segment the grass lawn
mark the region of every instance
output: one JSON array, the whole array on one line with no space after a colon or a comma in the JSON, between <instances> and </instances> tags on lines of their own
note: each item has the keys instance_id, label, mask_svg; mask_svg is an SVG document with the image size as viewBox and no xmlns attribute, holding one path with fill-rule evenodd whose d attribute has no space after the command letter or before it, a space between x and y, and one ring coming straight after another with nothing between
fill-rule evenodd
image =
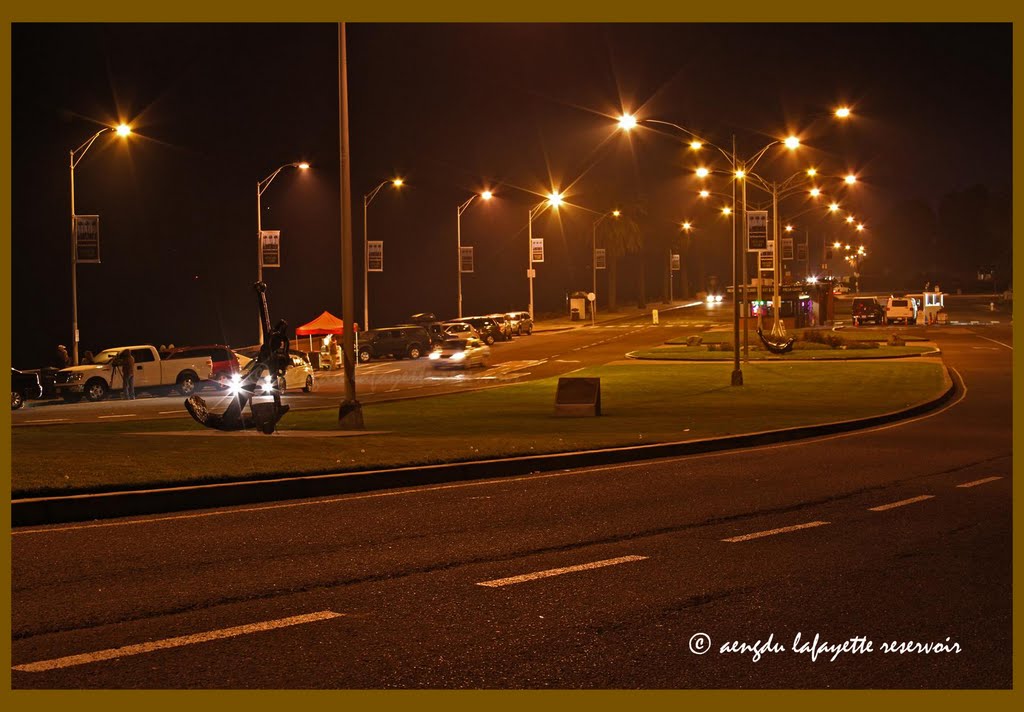
<instances>
[{"instance_id":1,"label":"grass lawn","mask_svg":"<svg viewBox=\"0 0 1024 712\"><path fill-rule=\"evenodd\" d=\"M900 409L936 396L945 389L945 371L939 364L915 360L867 363L758 363L745 368L743 387L730 387L731 364L624 364L585 369L572 375L601 377L603 416L596 418L565 418L552 415L557 378L538 380L490 390L363 406L366 428L388 433L347 437L238 436L205 430L191 419L13 428L12 433L12 490L15 497L49 493L257 478L295 473L324 473L702 438L861 417ZM336 426L336 408L288 413L281 423L281 431L333 431ZM166 435L167 431L206 432L210 435Z\"/></svg>"},{"instance_id":2,"label":"grass lawn","mask_svg":"<svg viewBox=\"0 0 1024 712\"><path fill-rule=\"evenodd\" d=\"M925 337L907 330L891 332L884 331L867 327L850 327L835 330L829 329L795 329L790 333L801 340L807 331L828 331L836 334L848 341L868 341L885 342L892 334L897 334L907 342L920 341L927 341ZM701 336L704 344L715 343L731 342L733 331L729 330L702 332L692 334ZM674 345L685 344L688 336L681 336L667 340L665 344ZM756 340L756 330L751 330L750 335ZM766 326L766 334L771 326Z\"/></svg>"}]
</instances>

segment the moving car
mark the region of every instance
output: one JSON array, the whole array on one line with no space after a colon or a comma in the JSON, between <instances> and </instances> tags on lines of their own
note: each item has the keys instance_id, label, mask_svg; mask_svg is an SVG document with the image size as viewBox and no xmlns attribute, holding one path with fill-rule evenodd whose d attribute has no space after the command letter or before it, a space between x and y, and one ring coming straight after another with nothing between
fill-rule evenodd
<instances>
[{"instance_id":1,"label":"moving car","mask_svg":"<svg viewBox=\"0 0 1024 712\"><path fill-rule=\"evenodd\" d=\"M363 363L367 363L373 358L392 357L398 359L406 358L417 359L431 349L431 338L429 333L423 326L398 326L385 328L368 330L359 334L358 353L358 360Z\"/></svg>"},{"instance_id":2,"label":"moving car","mask_svg":"<svg viewBox=\"0 0 1024 712\"><path fill-rule=\"evenodd\" d=\"M26 400L38 398L42 395L42 389L39 374L20 371L11 367L11 409L14 410L21 408Z\"/></svg>"},{"instance_id":3,"label":"moving car","mask_svg":"<svg viewBox=\"0 0 1024 712\"><path fill-rule=\"evenodd\" d=\"M315 370L310 363L308 354L300 352L290 352L288 365L283 378L278 380L277 387L273 386L272 379L264 371L259 386L254 395L259 396L266 396L287 391L300 389L308 393L312 392L315 388ZM257 361L251 359L244 364L240 373L232 375L226 385L231 396L238 393L242 378L248 375L251 369L256 367Z\"/></svg>"},{"instance_id":4,"label":"moving car","mask_svg":"<svg viewBox=\"0 0 1024 712\"><path fill-rule=\"evenodd\" d=\"M859 326L866 323L877 324L881 324L885 323L885 312L883 308L874 297L855 297L852 302L851 311L852 322L854 326Z\"/></svg>"},{"instance_id":5,"label":"moving car","mask_svg":"<svg viewBox=\"0 0 1024 712\"><path fill-rule=\"evenodd\" d=\"M512 329L519 336L532 334L534 323L528 311L514 311L506 314Z\"/></svg>"},{"instance_id":6,"label":"moving car","mask_svg":"<svg viewBox=\"0 0 1024 712\"><path fill-rule=\"evenodd\" d=\"M490 348L478 338L470 336L466 338L454 338L445 340L440 348L430 353L429 358L435 368L461 368L465 369L474 366L487 367L490 359Z\"/></svg>"}]
</instances>

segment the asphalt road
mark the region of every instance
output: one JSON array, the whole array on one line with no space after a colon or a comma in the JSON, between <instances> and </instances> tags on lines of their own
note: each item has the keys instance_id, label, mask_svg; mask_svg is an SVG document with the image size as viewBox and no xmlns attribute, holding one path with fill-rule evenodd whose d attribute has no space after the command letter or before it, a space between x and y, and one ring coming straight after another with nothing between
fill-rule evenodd
<instances>
[{"instance_id":1,"label":"asphalt road","mask_svg":"<svg viewBox=\"0 0 1024 712\"><path fill-rule=\"evenodd\" d=\"M22 687L231 688L703 688L970 688L1011 686L1011 328L999 326L934 330L945 359L967 386L958 399L921 418L864 431L755 449L491 480L154 517L15 530L12 537L12 686ZM784 648L755 659L753 652L723 652L722 644L763 641L770 637ZM847 645L845 653L793 651L796 636ZM882 644L941 643L940 652L884 652Z\"/></svg>"}]
</instances>

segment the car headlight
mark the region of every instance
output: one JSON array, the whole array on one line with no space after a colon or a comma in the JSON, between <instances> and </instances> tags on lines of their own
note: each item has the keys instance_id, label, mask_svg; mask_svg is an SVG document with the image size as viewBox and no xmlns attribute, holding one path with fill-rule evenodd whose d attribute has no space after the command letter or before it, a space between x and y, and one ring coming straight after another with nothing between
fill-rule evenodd
<instances>
[{"instance_id":1,"label":"car headlight","mask_svg":"<svg viewBox=\"0 0 1024 712\"><path fill-rule=\"evenodd\" d=\"M230 379L229 383L228 388L229 395L233 396L238 395L241 391L241 378L239 374L233 374Z\"/></svg>"},{"instance_id":2,"label":"car headlight","mask_svg":"<svg viewBox=\"0 0 1024 712\"><path fill-rule=\"evenodd\" d=\"M441 352L437 350L433 351L431 351L427 357L431 360L436 360L440 359L441 355Z\"/></svg>"},{"instance_id":3,"label":"car headlight","mask_svg":"<svg viewBox=\"0 0 1024 712\"><path fill-rule=\"evenodd\" d=\"M713 303L714 301L714 296L710 294L708 294L706 298L706 302L709 303Z\"/></svg>"},{"instance_id":4,"label":"car headlight","mask_svg":"<svg viewBox=\"0 0 1024 712\"><path fill-rule=\"evenodd\" d=\"M723 296L721 295L716 295L715 297L715 301L718 302L722 302L723 300Z\"/></svg>"},{"instance_id":5,"label":"car headlight","mask_svg":"<svg viewBox=\"0 0 1024 712\"><path fill-rule=\"evenodd\" d=\"M450 358L451 361L461 361L465 359L465 352L460 351L453 354Z\"/></svg>"}]
</instances>

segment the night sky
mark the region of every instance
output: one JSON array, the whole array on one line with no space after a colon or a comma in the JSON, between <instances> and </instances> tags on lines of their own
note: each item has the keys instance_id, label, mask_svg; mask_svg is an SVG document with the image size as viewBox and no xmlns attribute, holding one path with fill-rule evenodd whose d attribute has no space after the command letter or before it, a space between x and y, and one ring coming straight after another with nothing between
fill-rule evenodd
<instances>
[{"instance_id":1,"label":"night sky","mask_svg":"<svg viewBox=\"0 0 1024 712\"><path fill-rule=\"evenodd\" d=\"M589 242L595 212L643 205L642 230L653 239L673 236L681 219L694 220L709 272L728 277L729 226L712 208L695 200L694 159L672 133L617 133L615 119L622 110L686 125L725 147L735 133L741 156L796 131L805 143L796 156L774 151L758 166L765 178L783 178L813 163L829 174L856 173L861 181L843 200L869 226L900 200L934 201L978 183L1008 191L1011 177L1011 25L796 25L635 24L379 25L349 24L348 29L356 313L362 321L362 197L383 180L400 174L408 187L382 190L369 208L369 238L385 241L385 273L370 275L371 327L399 322L418 311L453 317L456 309L456 207L475 192L489 187L499 199L474 203L462 217L463 244L476 247L476 272L463 278L466 314L527 308L527 212L550 187L567 191L568 206L535 219L534 236L546 238L547 256L535 282L537 313L562 310L567 289L590 289ZM71 309L68 152L102 127L126 119L137 133L125 143L111 134L102 135L76 169L76 211L101 216L102 265L79 265L78 297L82 352L127 343L228 343L238 348L256 342L256 183L285 162L310 161L311 171L284 170L263 195L263 228L282 230L282 268L265 270L272 318L298 326L327 310L341 316L337 34L336 25L14 25L12 29L12 362L23 369L45 365L57 343L71 344ZM620 301L635 300L635 280L620 271ZM840 103L853 107L855 119L839 126L830 113ZM657 268L649 269L649 292L660 295Z\"/></svg>"}]
</instances>

